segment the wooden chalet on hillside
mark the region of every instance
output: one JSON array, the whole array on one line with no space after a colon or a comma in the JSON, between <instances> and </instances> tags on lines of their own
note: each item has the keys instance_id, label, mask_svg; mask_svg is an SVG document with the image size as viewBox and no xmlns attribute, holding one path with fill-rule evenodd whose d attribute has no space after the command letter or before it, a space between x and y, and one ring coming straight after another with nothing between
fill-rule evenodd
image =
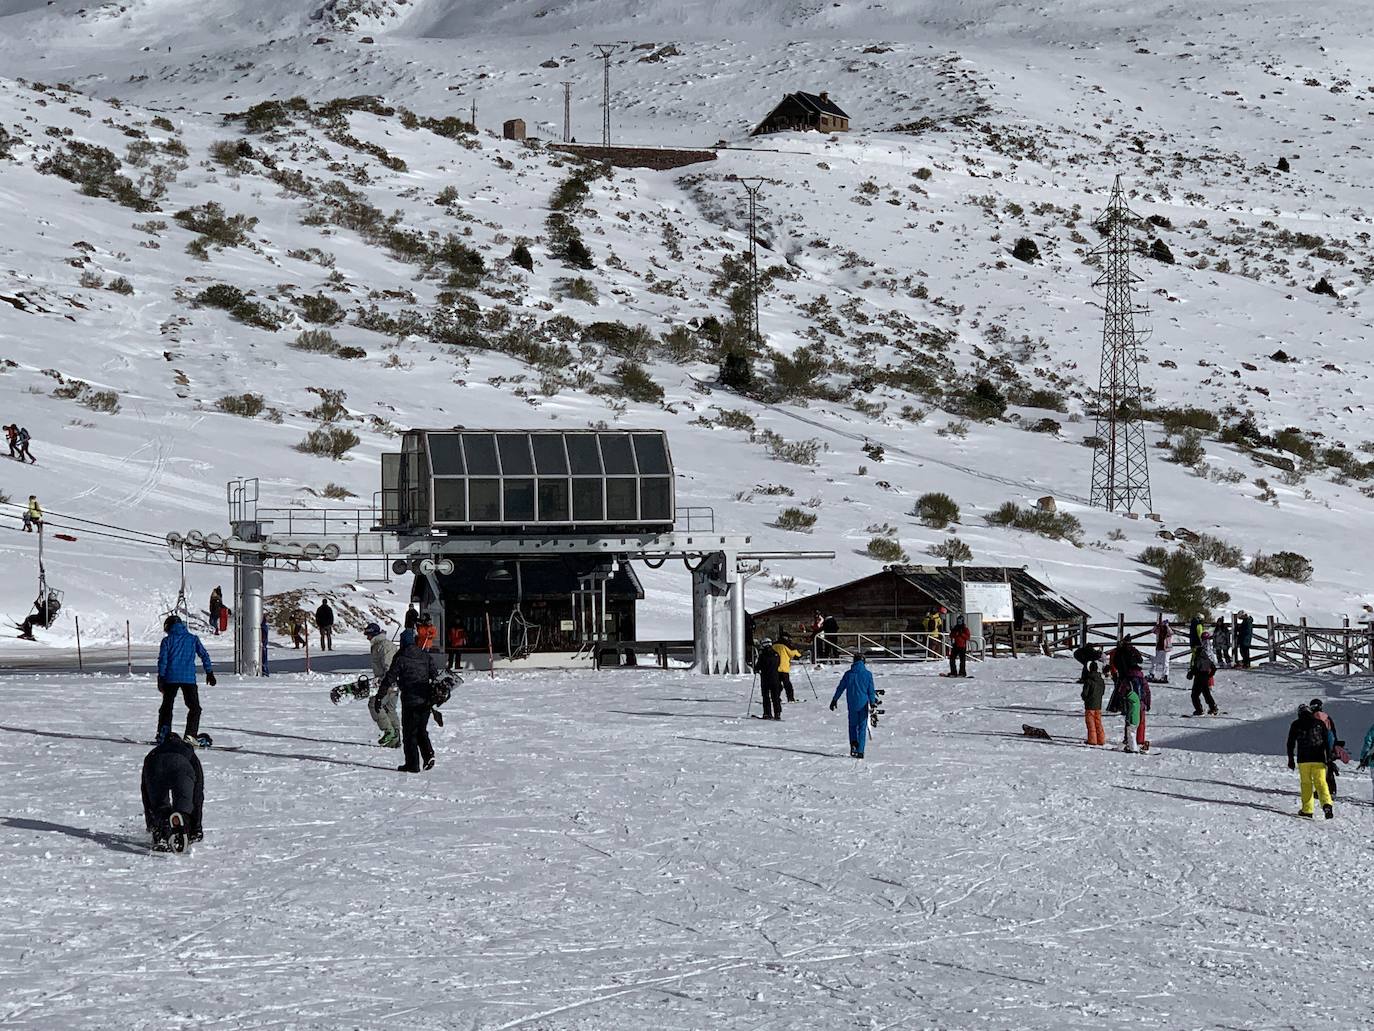
<instances>
[{"instance_id":1,"label":"wooden chalet on hillside","mask_svg":"<svg viewBox=\"0 0 1374 1031\"><path fill-rule=\"evenodd\" d=\"M886 634L919 633L924 629L926 617L943 607L947 612L945 630L963 610L963 583L1009 583L1016 617L1014 624L983 625L994 652L998 642L1010 648L1014 634L1017 648L1032 649L1078 631L1088 613L1031 575L1023 568L892 565L877 573L775 606L752 616L756 637L778 638L785 632L797 641L808 642L815 615L835 618L842 633Z\"/></svg>"},{"instance_id":2,"label":"wooden chalet on hillside","mask_svg":"<svg viewBox=\"0 0 1374 1031\"><path fill-rule=\"evenodd\" d=\"M750 135L757 135L787 131L848 132L850 120L848 114L832 101L828 93L823 91L818 94L800 92L788 93L782 100L759 124Z\"/></svg>"}]
</instances>

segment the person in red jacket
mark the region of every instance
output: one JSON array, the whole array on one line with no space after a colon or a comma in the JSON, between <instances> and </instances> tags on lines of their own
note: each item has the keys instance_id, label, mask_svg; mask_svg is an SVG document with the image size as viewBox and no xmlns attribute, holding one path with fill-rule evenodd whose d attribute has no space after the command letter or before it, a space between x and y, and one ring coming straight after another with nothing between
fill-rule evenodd
<instances>
[{"instance_id":1,"label":"person in red jacket","mask_svg":"<svg viewBox=\"0 0 1374 1031\"><path fill-rule=\"evenodd\" d=\"M452 670L462 670L462 651L467 645L467 638L465 630L461 624L454 622L449 626L447 636L447 669Z\"/></svg>"},{"instance_id":2,"label":"person in red jacket","mask_svg":"<svg viewBox=\"0 0 1374 1031\"><path fill-rule=\"evenodd\" d=\"M416 633L418 646L423 650L427 652L433 651L437 637L437 630L430 615L426 614L421 617Z\"/></svg>"},{"instance_id":3,"label":"person in red jacket","mask_svg":"<svg viewBox=\"0 0 1374 1031\"><path fill-rule=\"evenodd\" d=\"M950 633L950 640L951 648L949 656L949 663L950 667L949 676L954 677L967 677L966 664L967 650L972 635L966 624L963 616L959 616Z\"/></svg>"}]
</instances>

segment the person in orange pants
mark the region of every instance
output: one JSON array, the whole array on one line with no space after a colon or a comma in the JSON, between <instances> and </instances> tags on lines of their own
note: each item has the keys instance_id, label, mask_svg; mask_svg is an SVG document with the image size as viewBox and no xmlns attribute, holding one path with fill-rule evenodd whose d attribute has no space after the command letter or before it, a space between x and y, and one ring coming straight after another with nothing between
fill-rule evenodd
<instances>
[{"instance_id":1,"label":"person in orange pants","mask_svg":"<svg viewBox=\"0 0 1374 1031\"><path fill-rule=\"evenodd\" d=\"M1084 674L1081 696L1084 704L1087 737L1086 744L1093 746L1104 745L1106 740L1102 722L1101 714L1105 685L1104 679L1095 661L1090 661Z\"/></svg>"}]
</instances>

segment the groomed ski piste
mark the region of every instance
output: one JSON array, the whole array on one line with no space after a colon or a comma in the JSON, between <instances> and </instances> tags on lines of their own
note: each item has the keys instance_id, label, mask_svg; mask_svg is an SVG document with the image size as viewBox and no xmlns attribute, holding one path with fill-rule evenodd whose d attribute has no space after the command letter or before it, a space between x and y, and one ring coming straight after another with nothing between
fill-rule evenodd
<instances>
[{"instance_id":1,"label":"groomed ski piste","mask_svg":"<svg viewBox=\"0 0 1374 1031\"><path fill-rule=\"evenodd\" d=\"M1345 766L1333 821L1298 821L1297 779L1281 753L1296 704L1318 694L1355 747L1374 717L1368 682L1256 671L1218 674L1217 698L1230 717L1194 720L1183 680L1155 688L1148 756L1120 752L1120 717L1105 717L1113 749L1086 748L1073 662L1030 658L977 664L969 681L938 679L936 665L875 668L888 709L862 763L848 758L844 714L826 709L839 670L794 674L800 697L778 724L745 718L751 680L662 672L471 674L433 733L439 765L424 776L399 776L360 703L328 704L339 673L222 680L204 693L206 838L187 855L150 854L138 800L138 767L153 728L157 696L150 676L3 675L0 775L7 786L0 836L4 907L0 907L0 1026L19 1028L543 1029L1088 1028L1360 1028L1370 1013L1370 778ZM1048 729L1051 743L1022 737L1025 723Z\"/></svg>"}]
</instances>

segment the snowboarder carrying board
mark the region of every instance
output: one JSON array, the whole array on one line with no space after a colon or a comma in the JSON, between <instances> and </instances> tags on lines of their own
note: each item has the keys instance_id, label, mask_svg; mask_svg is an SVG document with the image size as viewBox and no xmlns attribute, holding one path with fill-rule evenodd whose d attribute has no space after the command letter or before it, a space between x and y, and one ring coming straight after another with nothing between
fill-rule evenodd
<instances>
[{"instance_id":1,"label":"snowboarder carrying board","mask_svg":"<svg viewBox=\"0 0 1374 1031\"><path fill-rule=\"evenodd\" d=\"M393 748L402 746L401 727L397 717L396 692L381 685L376 695L368 701L368 710L381 734L377 744ZM364 635L368 639L374 680L377 684L382 685L398 652L398 646L391 642L378 624L373 621L364 628Z\"/></svg>"},{"instance_id":2,"label":"snowboarder carrying board","mask_svg":"<svg viewBox=\"0 0 1374 1031\"><path fill-rule=\"evenodd\" d=\"M143 763L141 788L146 827L152 835L153 849L160 851L185 852L191 843L203 838L202 820L204 793L203 769L194 748L180 738L170 735L148 753Z\"/></svg>"},{"instance_id":3,"label":"snowboarder carrying board","mask_svg":"<svg viewBox=\"0 0 1374 1031\"><path fill-rule=\"evenodd\" d=\"M401 772L416 773L434 768L435 755L427 730L434 698L432 683L440 674L433 655L418 647L415 630L406 629L400 634L400 648L381 683L382 692L398 687L401 698L402 733L405 762L396 768Z\"/></svg>"},{"instance_id":4,"label":"snowboarder carrying board","mask_svg":"<svg viewBox=\"0 0 1374 1031\"><path fill-rule=\"evenodd\" d=\"M830 704L831 711L836 711L840 696L845 696L847 701L850 748L850 757L858 759L864 758L871 709L875 709L879 700L875 691L873 677L866 665L863 655L859 653L854 656L852 665L839 682Z\"/></svg>"}]
</instances>

